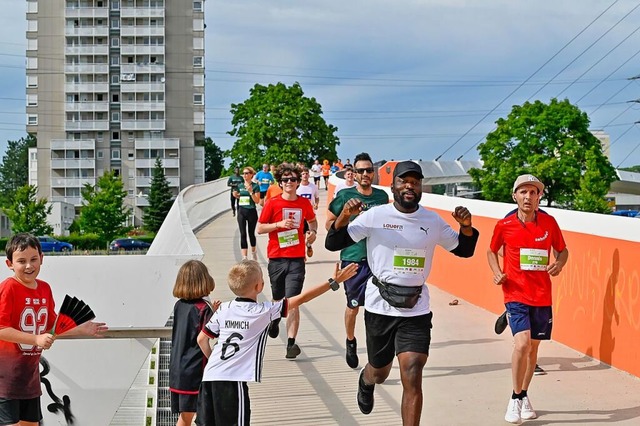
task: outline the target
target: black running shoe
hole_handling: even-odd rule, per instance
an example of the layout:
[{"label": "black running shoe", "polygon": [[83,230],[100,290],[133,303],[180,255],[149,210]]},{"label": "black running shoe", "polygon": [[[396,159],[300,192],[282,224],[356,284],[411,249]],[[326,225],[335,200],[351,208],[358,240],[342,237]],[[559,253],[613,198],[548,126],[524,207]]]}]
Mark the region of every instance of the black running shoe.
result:
[{"label": "black running shoe", "polygon": [[350,368],[356,369],[359,363],[359,359],[357,353],[357,342],[355,337],[351,343],[347,338],[346,343],[346,362]]},{"label": "black running shoe", "polygon": [[360,371],[357,396],[357,402],[360,410],[363,414],[367,415],[372,411],[374,404],[374,398],[373,391],[374,393],[375,384],[370,385],[366,385],[363,380],[364,368]]},{"label": "black running shoe", "polygon": [[496,321],[494,326],[494,330],[496,334],[500,334],[503,333],[506,328],[508,324],[507,317],[507,312],[505,311],[504,313],[500,315]]},{"label": "black running shoe", "polygon": [[543,369],[537,364],[536,364],[534,372],[534,375],[545,375],[548,373]]},{"label": "black running shoe", "polygon": [[301,350],[298,345],[294,343],[293,345],[287,347],[286,352],[285,358],[290,359],[295,359],[301,352]]},{"label": "black running shoe", "polygon": [[276,319],[278,320],[274,320],[270,323],[268,333],[269,337],[273,338],[277,338],[279,334],[279,327],[280,319]]}]

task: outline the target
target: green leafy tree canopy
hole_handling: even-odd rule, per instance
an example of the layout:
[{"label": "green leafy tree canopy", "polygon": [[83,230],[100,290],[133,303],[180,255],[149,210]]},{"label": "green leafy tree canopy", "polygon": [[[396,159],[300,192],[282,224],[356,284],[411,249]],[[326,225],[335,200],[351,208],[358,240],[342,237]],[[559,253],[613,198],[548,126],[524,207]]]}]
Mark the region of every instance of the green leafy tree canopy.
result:
[{"label": "green leafy tree canopy", "polygon": [[106,173],[98,179],[95,186],[86,184],[82,190],[83,204],[80,215],[79,221],[82,231],[86,233],[96,233],[105,245],[114,238],[124,233],[127,228],[124,224],[129,216],[130,212],[124,205],[124,200],[127,195],[121,178],[112,171]]},{"label": "green leafy tree canopy", "polygon": [[237,138],[231,150],[227,153],[231,158],[231,169],[249,165],[259,169],[262,163],[299,162],[310,164],[316,159],[337,159],[336,147],[340,144],[336,133],[338,129],[323,119],[321,105],[313,98],[307,98],[298,82],[289,87],[282,83],[265,86],[257,84],[250,90],[250,97],[241,104],[231,104],[232,121],[233,129],[227,133]]},{"label": "green leafy tree canopy", "polygon": [[168,180],[166,178],[161,160],[158,157],[155,162],[148,199],[149,205],[145,208],[143,218],[144,228],[149,231],[154,232],[158,231],[171,207],[172,203],[172,195]]},{"label": "green leafy tree canopy", "polygon": [[205,164],[205,182],[207,182],[218,179],[221,175],[224,167],[224,152],[220,147],[216,145],[210,137],[206,137],[203,141],[198,142],[198,145],[204,146]]},{"label": "green leafy tree canopy", "polygon": [[37,235],[46,235],[54,233],[51,225],[47,223],[47,217],[51,212],[52,206],[47,204],[47,199],[36,199],[37,195],[37,187],[29,185],[25,185],[18,188],[14,195],[12,203],[10,207],[3,210],[11,222],[11,229],[13,233],[28,232]]},{"label": "green leafy tree canopy", "polygon": [[511,202],[512,186],[517,175],[528,173],[535,175],[545,184],[544,196],[548,206],[554,205],[565,208],[575,208],[577,191],[582,191],[583,197],[591,193],[595,198],[586,204],[582,203],[578,206],[582,209],[591,209],[587,204],[592,204],[595,212],[599,209],[594,200],[599,197],[603,198],[611,183],[618,179],[615,170],[603,152],[600,141],[589,131],[589,119],[587,115],[567,100],[559,101],[553,98],[548,105],[540,101],[514,106],[507,118],[497,119],[497,127],[478,148],[483,163],[483,169],[473,169],[469,172],[485,199],[494,201]]},{"label": "green leafy tree canopy", "polygon": [[28,184],[28,149],[36,146],[36,139],[31,134],[26,138],[22,138],[17,141],[8,141],[6,152],[2,159],[2,163],[0,166],[0,206],[7,207],[11,205],[18,188]]}]

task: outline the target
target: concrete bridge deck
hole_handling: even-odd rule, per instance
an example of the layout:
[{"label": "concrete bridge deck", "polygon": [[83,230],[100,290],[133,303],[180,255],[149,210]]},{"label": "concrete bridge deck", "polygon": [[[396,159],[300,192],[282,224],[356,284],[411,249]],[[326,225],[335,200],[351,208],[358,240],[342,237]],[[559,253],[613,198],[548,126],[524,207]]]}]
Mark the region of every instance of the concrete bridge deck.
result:
[{"label": "concrete bridge deck", "polygon": [[[387,382],[376,387],[374,411],[367,416],[361,414],[355,400],[358,372],[349,368],[344,361],[344,292],[328,293],[301,307],[301,323],[297,341],[303,352],[296,360],[286,360],[284,356],[286,337],[282,327],[279,339],[269,339],[262,384],[250,384],[253,425],[400,425],[401,387],[398,370],[395,366]],[[424,396],[422,425],[506,425],[503,416],[511,392],[510,363],[512,339],[508,330],[500,336],[493,333],[493,326],[497,315],[460,300],[458,305],[448,305],[455,297],[431,285],[431,304],[434,314],[431,353],[425,369],[423,384]],[[540,418],[525,422],[531,425],[640,425],[640,379],[605,365],[555,342],[542,342],[539,363],[549,374],[534,377],[529,395]],[[226,275],[231,265],[240,260],[239,237],[236,221],[229,210],[196,234],[205,254],[204,259],[216,281],[215,298],[225,300],[234,298],[226,284]],[[338,254],[324,250],[325,191],[321,189],[321,204],[318,212],[320,227],[314,255],[308,262],[306,284],[317,284],[330,276]],[[258,236],[259,258],[267,283],[263,294],[266,300],[271,297],[266,270],[266,236]],[[363,321],[361,315],[358,320],[357,334],[361,367],[366,361],[366,354]],[[471,275],[469,285],[477,286],[479,292],[491,283],[474,282]],[[475,256],[484,256],[484,248],[480,248]]]}]

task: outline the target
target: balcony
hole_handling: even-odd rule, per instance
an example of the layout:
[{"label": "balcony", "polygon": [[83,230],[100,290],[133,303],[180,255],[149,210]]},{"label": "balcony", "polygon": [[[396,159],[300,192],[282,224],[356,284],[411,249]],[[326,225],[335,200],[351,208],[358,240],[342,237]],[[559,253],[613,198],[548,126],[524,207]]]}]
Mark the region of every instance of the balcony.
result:
[{"label": "balcony", "polygon": [[109,102],[106,102],[65,102],[65,112],[109,112]]},{"label": "balcony", "polygon": [[129,131],[146,130],[165,130],[166,125],[165,120],[136,120],[121,120],[121,129]]},{"label": "balcony", "polygon": [[65,27],[65,36],[109,36],[109,30],[108,26],[104,26],[96,27],[86,26],[88,27]]},{"label": "balcony", "polygon": [[83,158],[61,158],[57,159],[53,158],[51,160],[51,169],[95,169],[95,159]]},{"label": "balcony", "polygon": [[165,65],[156,63],[140,63],[138,64],[122,64],[120,69],[122,74],[136,74],[140,73],[149,74],[165,74]]},{"label": "balcony", "polygon": [[51,177],[51,188],[82,188],[86,184],[95,185],[96,179],[94,178],[59,178]]},{"label": "balcony", "polygon": [[72,45],[70,46],[65,46],[65,55],[109,55],[109,45]]},{"label": "balcony", "polygon": [[106,7],[97,8],[85,7],[79,8],[65,8],[65,18],[83,18],[85,17],[90,18],[108,18],[109,14],[109,9]]},{"label": "balcony", "polygon": [[77,93],[81,92],[88,93],[109,93],[109,83],[103,82],[98,83],[65,83],[65,93]]},{"label": "balcony", "polygon": [[[156,159],[155,158],[143,159],[137,158],[135,161],[135,167],[142,169],[151,169],[155,167],[155,163]],[[180,158],[162,158],[163,169],[180,168]]]},{"label": "balcony", "polygon": [[82,206],[82,198],[80,197],[72,197],[56,196],[52,196],[49,198],[51,202],[64,202],[72,204],[77,207]]},{"label": "balcony", "polygon": [[120,50],[121,55],[165,55],[165,45],[135,45],[121,45]]},{"label": "balcony", "polygon": [[[135,184],[137,188],[142,187],[146,188],[151,186],[152,177],[145,177],[137,176]],[[179,188],[180,184],[180,177],[167,177],[165,176],[167,180],[170,188],[171,187]],[[163,159],[163,166],[165,162]],[[153,161],[155,165],[155,160],[153,160]],[[136,166],[138,165],[136,161]],[[137,204],[140,205],[140,203]]]},{"label": "balcony", "polygon": [[122,101],[121,104],[121,111],[125,112],[148,111],[152,112],[161,111],[165,110],[165,101]]},{"label": "balcony", "polygon": [[178,149],[180,146],[180,140],[176,138],[172,138],[168,139],[135,139],[135,150],[154,149]]},{"label": "balcony", "polygon": [[53,139],[50,144],[50,148],[52,151],[57,150],[95,150],[95,142],[93,139],[77,140],[63,140]]},{"label": "balcony", "polygon": [[150,17],[148,18],[165,17],[165,12],[164,8],[134,7],[120,7],[120,14],[121,18],[143,18]]},{"label": "balcony", "polygon": [[108,120],[94,120],[90,121],[65,121],[65,131],[108,131],[110,124]]},{"label": "balcony", "polygon": [[159,92],[164,93],[165,87],[165,83],[156,82],[150,83],[148,82],[144,83],[140,83],[121,81],[120,89],[122,93],[140,93]]},{"label": "balcony", "polygon": [[109,64],[66,64],[64,69],[65,73],[74,74],[107,74],[109,71]]},{"label": "balcony", "polygon": [[165,36],[165,30],[164,26],[121,26],[121,36]]}]

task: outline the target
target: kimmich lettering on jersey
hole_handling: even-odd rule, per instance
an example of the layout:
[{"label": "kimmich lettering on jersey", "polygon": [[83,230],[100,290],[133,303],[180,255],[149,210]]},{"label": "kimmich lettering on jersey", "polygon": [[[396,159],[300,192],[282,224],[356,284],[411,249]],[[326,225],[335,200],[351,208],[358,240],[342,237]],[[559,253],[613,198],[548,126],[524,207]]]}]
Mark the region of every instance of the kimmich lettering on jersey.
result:
[{"label": "kimmich lettering on jersey", "polygon": [[245,330],[249,329],[250,325],[249,321],[229,320],[225,320],[225,326],[226,328],[235,329],[240,329]]}]

